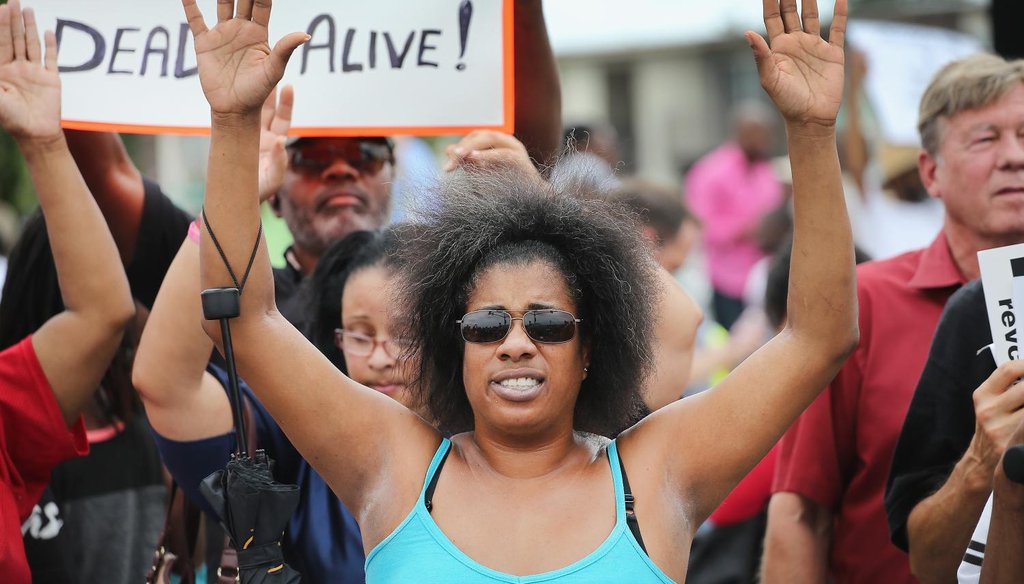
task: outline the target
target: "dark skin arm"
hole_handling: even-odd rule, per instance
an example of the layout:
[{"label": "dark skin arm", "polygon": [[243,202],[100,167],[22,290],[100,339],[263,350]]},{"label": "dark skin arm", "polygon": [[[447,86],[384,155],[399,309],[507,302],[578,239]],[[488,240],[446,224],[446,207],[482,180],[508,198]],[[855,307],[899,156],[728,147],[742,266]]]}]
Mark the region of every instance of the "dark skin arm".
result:
[{"label": "dark skin arm", "polygon": [[993,505],[992,520],[989,531],[984,563],[982,568],[980,584],[1007,584],[1019,582],[1024,566],[1024,485],[1014,483],[1005,477],[1000,470],[995,481],[995,497]]},{"label": "dark skin arm", "polygon": [[515,0],[514,19],[515,89],[515,135],[525,146],[531,158],[538,164],[547,165],[553,163],[561,149],[561,91],[557,67],[549,40],[543,15],[542,0]]},{"label": "dark skin arm", "polygon": [[[262,238],[240,301],[240,316],[232,320],[231,331],[238,370],[305,459],[316,469],[358,520],[367,550],[393,530],[407,511],[395,506],[395,500],[411,500],[420,489],[424,473],[442,437],[435,429],[397,402],[346,377],[278,313],[275,303],[271,267]],[[183,8],[194,38],[200,82],[211,109],[211,137],[204,212],[232,266],[243,266],[251,255],[259,224],[259,147],[261,131],[261,107],[283,75],[286,63],[295,48],[310,38],[304,32],[287,34],[271,48],[268,38],[271,0],[232,0],[217,3],[215,24],[209,27],[195,0],[183,0]],[[206,227],[200,241],[200,286],[204,289],[231,285],[232,281]],[[219,346],[223,345],[217,321],[203,321],[204,330]],[[350,455],[338,458],[331,451],[340,442],[349,445]]]},{"label": "dark skin arm", "polygon": [[46,321],[32,336],[33,348],[66,422],[71,425],[91,398],[120,342],[124,327],[135,313],[124,271],[117,260],[117,251],[103,218],[72,158],[60,128],[60,80],[57,70],[56,38],[51,31],[45,34],[45,54],[40,43],[35,18],[30,8],[22,12],[18,1],[0,6],[0,84],[3,88],[3,97],[0,101],[0,126],[14,138],[25,158],[45,217],[64,310]]},{"label": "dark skin arm", "polygon": [[74,130],[64,130],[65,140],[85,182],[108,224],[123,263],[128,264],[133,256],[143,209],[144,189],[141,174],[130,158],[119,135],[115,133]]},{"label": "dark skin arm", "polygon": [[[992,514],[980,580],[981,584],[1007,584],[1020,581],[1024,568],[1024,484],[1015,483],[1007,478],[1003,471],[1003,465],[1000,461],[996,468],[993,481],[994,485],[994,494]],[[1020,424],[1011,439],[1011,444],[1024,444],[1024,424]]]}]

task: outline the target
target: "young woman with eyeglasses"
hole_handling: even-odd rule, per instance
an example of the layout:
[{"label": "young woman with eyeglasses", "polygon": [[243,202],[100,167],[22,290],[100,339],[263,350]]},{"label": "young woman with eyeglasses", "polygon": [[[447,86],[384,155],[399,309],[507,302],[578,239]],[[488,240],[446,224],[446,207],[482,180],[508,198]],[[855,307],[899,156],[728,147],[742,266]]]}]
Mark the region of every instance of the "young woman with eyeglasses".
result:
[{"label": "young woman with eyeglasses", "polygon": [[[213,345],[195,320],[182,318],[182,314],[199,314],[198,277],[199,251],[195,241],[185,240],[165,278],[140,346],[134,369],[134,382],[143,399],[161,455],[175,480],[192,500],[202,505],[199,484],[202,479],[225,465],[234,449],[233,421],[225,390],[227,374],[220,368],[206,366]],[[328,248],[313,273],[304,283],[299,297],[309,304],[312,317],[305,333],[334,366],[357,382],[378,390],[413,408],[416,403],[407,388],[415,373],[415,357],[405,353],[391,309],[393,305],[388,289],[394,279],[399,241],[395,227],[379,232],[355,232]],[[257,443],[275,462],[274,473],[278,481],[300,485],[300,503],[288,526],[282,548],[289,564],[311,582],[362,581],[364,556],[358,527],[351,513],[297,450],[243,380],[242,391],[250,406]],[[280,365],[286,369],[293,366],[287,359]]]},{"label": "young woman with eyeglasses", "polygon": [[410,388],[416,371],[416,354],[403,335],[400,324],[404,321],[396,304],[398,259],[402,226],[392,226],[380,232],[356,232],[333,245],[324,255],[305,288],[313,316],[306,330],[306,337],[343,372],[356,382],[381,392],[422,415],[426,414]]},{"label": "young woman with eyeglasses", "polygon": [[[632,426],[640,404],[640,389],[650,365],[655,277],[651,262],[628,217],[603,203],[567,197],[516,173],[466,173],[447,184],[439,204],[403,247],[403,309],[410,313],[410,334],[420,351],[419,389],[433,418],[451,438],[400,405],[344,376],[280,316],[274,305],[269,262],[258,234],[256,167],[260,105],[281,76],[290,53],[309,37],[290,33],[272,50],[267,42],[270,2],[219,3],[216,26],[208,28],[193,0],[183,2],[194,35],[200,79],[213,113],[206,216],[234,270],[241,270],[257,245],[256,259],[232,332],[240,371],[287,434],[359,520],[369,582],[664,582],[685,580],[687,551],[694,531],[832,377],[857,341],[852,241],[844,207],[834,129],[842,88],[846,1],[838,0],[829,42],[822,41],[814,1],[805,0],[802,25],[793,0],[763,2],[771,49],[762,37],[748,33],[764,87],[786,119],[794,177],[796,229],[788,327],[714,389],[663,408]],[[228,270],[206,229],[201,248],[201,280],[205,288],[231,285]],[[219,343],[217,323],[203,323],[208,334]]]}]

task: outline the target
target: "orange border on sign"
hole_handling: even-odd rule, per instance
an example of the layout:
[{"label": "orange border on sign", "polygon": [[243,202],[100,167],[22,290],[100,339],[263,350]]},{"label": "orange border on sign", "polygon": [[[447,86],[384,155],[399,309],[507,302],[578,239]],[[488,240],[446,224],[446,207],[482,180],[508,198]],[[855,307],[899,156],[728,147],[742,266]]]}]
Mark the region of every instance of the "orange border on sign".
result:
[{"label": "orange border on sign", "polygon": [[[492,130],[510,134],[514,132],[515,100],[514,19],[514,0],[503,0],[503,60],[504,106],[503,110],[504,122],[498,125],[428,126],[333,127],[293,127],[289,133],[294,136],[315,137],[344,137],[410,135],[423,136],[456,135],[465,134],[475,130]],[[205,126],[170,126],[93,122],[63,119],[61,124],[64,129],[141,134],[162,134],[202,136],[210,134],[210,128]]]}]

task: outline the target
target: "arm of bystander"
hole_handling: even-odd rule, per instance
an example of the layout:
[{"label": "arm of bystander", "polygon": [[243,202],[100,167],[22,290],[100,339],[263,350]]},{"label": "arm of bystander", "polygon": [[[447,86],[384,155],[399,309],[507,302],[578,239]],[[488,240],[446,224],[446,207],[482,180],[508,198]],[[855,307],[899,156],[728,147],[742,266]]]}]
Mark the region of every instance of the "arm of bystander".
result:
[{"label": "arm of bystander", "polygon": [[[631,480],[637,474],[636,489],[664,489],[687,502],[686,523],[698,527],[739,481],[759,462],[793,421],[832,379],[859,340],[852,237],[845,207],[835,138],[835,121],[842,95],[844,68],[844,39],[847,9],[845,0],[837,0],[828,42],[821,38],[816,2],[804,0],[801,19],[796,0],[763,1],[769,43],[754,33],[746,34],[754,52],[762,84],[786,120],[789,150],[793,168],[795,223],[787,324],[783,331],[745,361],[715,388],[661,409],[619,437],[619,446]],[[723,429],[742,429],[743,440],[723,440]],[[640,472],[646,468],[660,468],[657,478]],[[642,508],[637,508],[638,519],[643,523]]]},{"label": "arm of bystander", "polygon": [[56,39],[52,32],[46,32],[45,59],[40,44],[34,15],[29,8],[22,12],[17,1],[0,7],[0,81],[4,88],[4,97],[0,102],[0,125],[14,137],[26,159],[47,223],[51,246],[65,309],[45,323],[32,337],[32,343],[44,373],[53,390],[66,421],[71,424],[95,391],[119,344],[125,327],[134,314],[134,306],[117,250],[106,224],[72,157],[60,126],[60,80],[58,75]]}]

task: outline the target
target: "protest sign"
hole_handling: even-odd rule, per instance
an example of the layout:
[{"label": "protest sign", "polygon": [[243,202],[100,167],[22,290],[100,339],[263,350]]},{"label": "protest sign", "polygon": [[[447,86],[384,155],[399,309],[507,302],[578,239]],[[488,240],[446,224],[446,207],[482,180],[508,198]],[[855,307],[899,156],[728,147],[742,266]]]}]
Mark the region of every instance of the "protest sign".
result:
[{"label": "protest sign", "polygon": [[[513,119],[512,0],[280,0],[274,4],[270,27],[271,45],[288,32],[306,31],[312,38],[291,57],[283,82],[295,86],[296,100],[292,133],[305,136],[414,134],[419,135],[455,134],[481,128],[511,132]],[[209,110],[198,81],[193,41],[179,0],[25,0],[37,13],[40,29],[55,30],[59,41],[64,127],[131,132],[197,134],[209,132]],[[209,27],[216,22],[216,0],[198,0]]]},{"label": "protest sign", "polygon": [[983,51],[978,40],[964,33],[946,29],[901,23],[864,20],[852,20],[850,24],[847,37],[849,46],[865,54],[867,65],[867,75],[865,81],[865,92],[879,123],[879,129],[885,142],[900,146],[918,146],[919,140],[916,124],[919,102],[932,77],[943,66],[950,62]]},{"label": "protest sign", "polygon": [[978,252],[978,256],[987,312],[993,340],[992,353],[997,365],[1001,365],[1011,359],[1020,358],[1019,347],[1020,329],[1024,323],[1024,244],[1017,244]]}]

